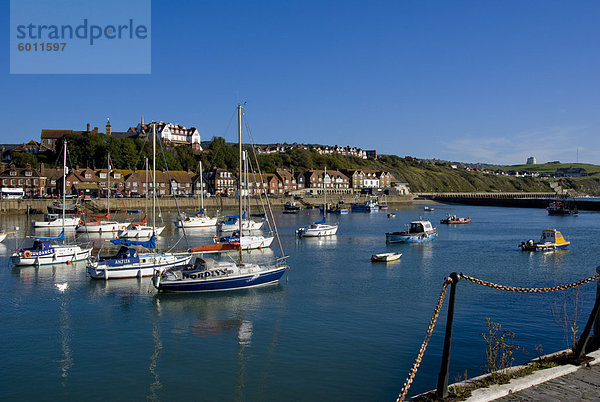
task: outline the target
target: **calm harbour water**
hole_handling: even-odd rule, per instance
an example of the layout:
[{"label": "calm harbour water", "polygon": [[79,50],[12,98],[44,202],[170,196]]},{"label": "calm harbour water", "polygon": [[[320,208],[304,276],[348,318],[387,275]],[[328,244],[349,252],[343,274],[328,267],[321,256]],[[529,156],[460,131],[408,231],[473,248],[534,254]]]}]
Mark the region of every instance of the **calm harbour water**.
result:
[{"label": "calm harbour water", "polygon": [[[329,220],[341,222],[337,237],[318,239],[295,239],[294,229],[319,219],[318,211],[303,211],[298,215],[285,215],[276,210],[279,229],[291,269],[277,286],[217,294],[157,295],[149,279],[93,281],[86,277],[85,263],[37,268],[12,268],[7,257],[16,244],[13,236],[0,245],[0,302],[2,306],[2,333],[0,377],[0,400],[44,399],[127,400],[395,400],[419,349],[445,276],[454,270],[497,283],[520,286],[552,286],[592,276],[600,260],[600,251],[595,242],[600,234],[600,213],[581,212],[579,217],[549,217],[545,210],[463,206],[437,206],[435,212],[424,212],[421,207],[396,209],[397,217],[389,220],[386,213],[333,216]],[[516,333],[515,342],[531,353],[518,355],[515,364],[536,357],[535,345],[541,344],[545,353],[566,348],[563,329],[553,318],[552,306],[562,306],[568,293],[532,295],[501,292],[460,281],[457,291],[450,383],[467,370],[469,378],[481,373],[485,359],[483,333],[487,316]],[[446,314],[446,302],[410,395],[434,388],[440,363]],[[385,231],[404,229],[404,224],[421,217],[432,220],[440,236],[431,244],[385,245]],[[530,238],[538,240],[542,229],[557,228],[572,242],[571,249],[548,254],[521,252],[516,245]],[[595,284],[582,286],[579,325],[582,330],[594,300]],[[30,226],[25,216],[0,216],[3,229],[19,226],[21,239]],[[164,249],[178,242],[179,249],[186,245],[170,222],[158,245]],[[401,261],[385,264],[370,263],[371,254],[395,250],[404,253]],[[450,227],[438,223],[448,213],[472,218],[472,224]],[[208,244],[215,233],[212,229],[189,232],[191,245]],[[272,249],[243,254],[255,260],[274,256]],[[54,285],[68,282],[68,289],[62,294]],[[95,239],[96,247],[106,243],[101,239]]]}]

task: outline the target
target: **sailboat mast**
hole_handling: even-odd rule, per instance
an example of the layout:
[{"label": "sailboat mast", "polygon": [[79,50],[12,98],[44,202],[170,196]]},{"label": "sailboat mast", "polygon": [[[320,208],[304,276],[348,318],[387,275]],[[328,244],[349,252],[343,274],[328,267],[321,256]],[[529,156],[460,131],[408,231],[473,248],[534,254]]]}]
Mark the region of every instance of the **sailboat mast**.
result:
[{"label": "sailboat mast", "polygon": [[149,188],[148,181],[148,159],[146,156],[145,161],[145,190],[146,188],[145,195],[145,215],[147,218],[148,212],[148,186]]},{"label": "sailboat mast", "polygon": [[326,219],[327,215],[327,202],[326,198],[327,192],[327,178],[326,165],[324,168],[324,179],[323,177],[324,185],[324,216]]},{"label": "sailboat mast", "polygon": [[107,190],[107,216],[110,217],[110,198],[111,194],[110,187],[110,169],[111,171],[110,162],[110,154],[108,154],[107,157],[107,168],[108,166],[107,175],[107,185],[108,183]]},{"label": "sailboat mast", "polygon": [[153,127],[153,182],[152,191],[153,197],[153,233],[154,235],[156,224],[156,159],[155,155],[156,151],[156,125],[154,122]]},{"label": "sailboat mast", "polygon": [[200,185],[201,189],[200,195],[201,203],[201,210],[203,213],[204,208],[203,199],[204,186],[203,181],[203,174],[202,163],[200,159],[199,164]]},{"label": "sailboat mast", "polygon": [[242,190],[242,133],[242,127],[241,116],[242,106],[238,104],[237,108],[238,110],[238,139],[239,161],[238,184],[238,207],[239,217],[238,221],[239,227],[239,265],[242,265],[242,249],[241,245],[242,241],[242,200],[241,196]]},{"label": "sailboat mast", "polygon": [[[67,145],[67,141],[66,138],[64,142],[63,159],[63,190],[62,211],[62,228],[63,236],[64,236],[65,214],[66,192],[66,159]],[[63,243],[64,245],[65,241],[63,237]]]}]

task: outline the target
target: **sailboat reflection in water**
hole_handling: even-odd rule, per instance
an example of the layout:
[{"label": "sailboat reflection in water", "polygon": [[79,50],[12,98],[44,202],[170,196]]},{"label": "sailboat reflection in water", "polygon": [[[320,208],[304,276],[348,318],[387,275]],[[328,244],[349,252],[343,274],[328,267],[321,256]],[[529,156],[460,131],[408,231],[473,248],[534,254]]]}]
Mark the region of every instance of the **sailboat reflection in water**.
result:
[{"label": "sailboat reflection in water", "polygon": [[[153,283],[159,292],[205,292],[241,289],[277,283],[289,267],[285,263],[285,257],[277,259],[270,264],[246,263],[242,262],[242,249],[238,247],[238,262],[217,261],[207,258],[197,258],[195,263],[182,269],[171,269],[161,273],[157,271],[153,278]],[[239,178],[243,177],[242,170],[242,143],[241,138],[242,106],[238,104],[238,140],[239,162]],[[237,225],[239,233],[243,233],[242,192],[242,180],[238,180],[238,205],[239,209]],[[272,217],[272,211],[268,202],[266,203]],[[277,236],[277,228],[273,219],[275,233]],[[283,252],[280,241],[280,248]]]}]

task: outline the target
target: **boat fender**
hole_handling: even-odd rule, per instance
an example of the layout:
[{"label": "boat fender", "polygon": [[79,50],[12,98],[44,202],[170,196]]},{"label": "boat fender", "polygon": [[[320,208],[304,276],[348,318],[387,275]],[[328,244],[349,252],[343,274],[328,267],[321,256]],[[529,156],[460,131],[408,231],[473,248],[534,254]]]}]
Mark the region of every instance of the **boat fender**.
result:
[{"label": "boat fender", "polygon": [[67,265],[70,265],[71,263],[70,259],[69,261],[68,259],[66,262]]},{"label": "boat fender", "polygon": [[108,269],[105,269],[104,272],[104,279],[107,280],[109,279]]},{"label": "boat fender", "polygon": [[24,255],[25,258],[27,258],[31,257],[31,252],[29,250],[25,250],[23,255]]},{"label": "boat fender", "polygon": [[126,226],[122,226],[122,230],[126,230],[127,227]]}]

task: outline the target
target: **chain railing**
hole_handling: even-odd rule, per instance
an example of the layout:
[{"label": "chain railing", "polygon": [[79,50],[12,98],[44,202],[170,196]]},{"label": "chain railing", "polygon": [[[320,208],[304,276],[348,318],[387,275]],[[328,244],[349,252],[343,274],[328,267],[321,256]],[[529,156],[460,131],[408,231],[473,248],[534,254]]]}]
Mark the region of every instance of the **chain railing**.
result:
[{"label": "chain railing", "polygon": [[444,280],[442,290],[436,305],[422,345],[399,395],[396,401],[400,402],[404,400],[415,377],[440,313],[444,300],[448,285],[452,284],[451,298],[449,308],[441,370],[438,379],[437,396],[442,398],[448,396],[448,371],[454,303],[454,294],[457,282],[461,279],[483,286],[498,290],[521,293],[547,293],[571,289],[599,280],[596,301],[585,328],[580,338],[573,348],[575,357],[581,359],[584,354],[591,329],[600,311],[600,267],[598,267],[596,275],[572,283],[551,287],[529,288],[501,285],[473,277],[463,273],[453,273]]},{"label": "chain railing", "polygon": [[445,278],[442,289],[429,324],[427,332],[418,354],[412,366],[408,376],[405,382],[402,390],[397,398],[397,402],[403,401],[405,398],[421,363],[422,359],[435,326],[444,300],[448,285],[452,282],[449,278]]}]

